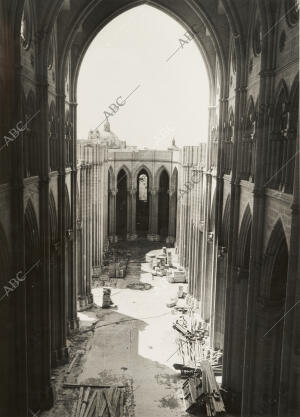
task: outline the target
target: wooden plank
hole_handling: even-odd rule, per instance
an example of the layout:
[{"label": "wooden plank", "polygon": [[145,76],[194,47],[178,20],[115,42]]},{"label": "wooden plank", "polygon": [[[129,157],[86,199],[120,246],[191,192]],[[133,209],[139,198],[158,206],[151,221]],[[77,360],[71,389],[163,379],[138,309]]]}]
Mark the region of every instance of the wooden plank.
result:
[{"label": "wooden plank", "polygon": [[[86,388],[90,387],[91,388],[100,388],[98,389],[110,388],[113,386],[109,385],[103,385],[91,384],[87,384],[69,383],[64,383],[63,386],[65,388],[78,388],[82,387]],[[125,386],[123,385],[119,385],[114,388],[125,388]]]},{"label": "wooden plank", "polygon": [[104,393],[100,392],[101,394],[101,402],[99,411],[98,416],[96,414],[96,417],[102,417],[104,412],[106,408],[106,399]]},{"label": "wooden plank", "polygon": [[120,395],[119,410],[119,417],[123,417],[124,413],[124,392],[125,391],[121,390]]},{"label": "wooden plank", "polygon": [[99,417],[99,415],[101,404],[101,400],[103,399],[103,395],[101,391],[98,391],[97,394],[96,406],[95,413],[95,417]]},{"label": "wooden plank", "polygon": [[83,417],[87,406],[88,399],[90,392],[91,388],[89,387],[88,387],[85,392],[84,397],[82,402],[82,406],[80,414],[80,417]]},{"label": "wooden plank", "polygon": [[78,400],[76,400],[73,405],[71,416],[72,417],[76,417],[77,406]]},{"label": "wooden plank", "polygon": [[[111,398],[113,391],[112,389],[109,389],[107,394],[107,391],[103,391],[102,395],[103,399],[102,403],[100,408],[99,415],[98,417],[100,417],[104,416],[104,413],[107,407],[107,402],[106,395],[109,399],[109,403],[111,400]],[[109,415],[110,413],[108,408],[108,410],[107,409]]]},{"label": "wooden plank", "polygon": [[114,393],[112,400],[112,409],[115,416],[116,416],[117,408],[119,400],[120,394],[120,390],[115,388]]},{"label": "wooden plank", "polygon": [[81,406],[81,404],[83,393],[84,388],[82,387],[80,387],[79,396],[79,398],[77,404],[76,417],[79,417]]},{"label": "wooden plank", "polygon": [[77,352],[74,357],[69,366],[67,372],[67,374],[70,374],[71,370],[80,354],[80,352]]},{"label": "wooden plank", "polygon": [[114,388],[110,388],[108,392],[108,394],[105,390],[104,393],[106,399],[107,405],[110,415],[110,417],[115,417],[115,415],[112,408],[111,403],[112,398],[113,394]]},{"label": "wooden plank", "polygon": [[86,417],[90,417],[92,414],[96,406],[96,399],[97,393],[98,392],[94,391],[88,405],[84,416]]}]

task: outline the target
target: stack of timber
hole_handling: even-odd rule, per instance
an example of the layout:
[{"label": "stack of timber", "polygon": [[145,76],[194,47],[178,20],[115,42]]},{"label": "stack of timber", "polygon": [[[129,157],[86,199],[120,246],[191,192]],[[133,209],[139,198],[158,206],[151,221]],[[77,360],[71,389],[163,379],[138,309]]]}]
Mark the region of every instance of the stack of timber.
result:
[{"label": "stack of timber", "polygon": [[202,361],[200,365],[202,373],[202,388],[205,395],[203,401],[205,402],[206,412],[207,416],[216,416],[225,413],[225,409],[222,397],[219,390],[219,387],[216,381],[212,367],[208,361]]},{"label": "stack of timber", "polygon": [[202,383],[200,378],[196,376],[195,376],[188,379],[184,382],[182,387],[183,397],[185,407],[185,411],[192,414],[198,412],[201,407],[201,405],[204,394],[202,387]]},{"label": "stack of timber", "polygon": [[66,384],[68,388],[75,387],[79,388],[79,393],[78,398],[73,405],[71,417],[124,417],[124,389],[117,387],[104,388],[100,386],[72,384]]},{"label": "stack of timber", "polygon": [[198,373],[193,375],[184,382],[182,388],[184,403],[186,412],[191,413],[195,413],[204,411],[208,417],[215,416],[219,416],[225,413],[225,408],[211,365],[207,360],[200,363],[201,371],[197,371]]},{"label": "stack of timber", "polygon": [[178,350],[182,358],[182,361],[184,365],[196,368],[199,367],[200,362],[204,360],[208,360],[212,366],[215,374],[219,375],[222,371],[222,364],[223,352],[220,350],[215,350],[210,347],[207,329],[200,328],[196,329],[189,325],[188,321],[182,316],[173,324],[173,328],[179,333],[177,340]]},{"label": "stack of timber", "polygon": [[196,368],[194,369],[199,369],[201,361],[207,360],[211,365],[215,375],[221,375],[222,371],[222,361],[223,353],[212,349],[207,344],[200,341],[182,337],[178,337],[177,340],[178,351],[182,359],[182,363],[186,366]]}]

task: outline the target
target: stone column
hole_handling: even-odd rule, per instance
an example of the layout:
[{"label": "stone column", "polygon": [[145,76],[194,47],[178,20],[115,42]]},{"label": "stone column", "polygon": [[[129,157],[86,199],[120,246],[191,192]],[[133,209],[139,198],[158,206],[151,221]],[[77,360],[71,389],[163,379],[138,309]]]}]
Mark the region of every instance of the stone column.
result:
[{"label": "stone column", "polygon": [[91,204],[92,194],[91,173],[92,169],[91,165],[88,165],[87,170],[87,191],[86,195],[87,199],[86,203],[87,207],[87,250],[87,276],[86,287],[88,304],[93,303],[93,296],[91,292],[92,267],[92,209]]},{"label": "stone column", "polygon": [[77,170],[73,170],[71,174],[71,180],[72,184],[71,189],[71,210],[72,226],[72,230],[69,234],[69,241],[70,249],[72,260],[70,265],[71,267],[71,271],[69,271],[70,277],[70,282],[69,297],[70,295],[69,305],[70,309],[69,314],[69,330],[73,331],[79,329],[79,320],[77,316],[77,284],[76,280],[77,254],[77,248],[76,229],[77,225],[76,218],[76,203],[77,181]]},{"label": "stone column", "polygon": [[131,240],[135,240],[137,239],[136,226],[136,199],[137,189],[133,188],[129,191],[128,196],[128,224],[128,232],[129,230],[128,239]]},{"label": "stone column", "polygon": [[134,240],[135,238],[133,231],[133,227],[134,227],[132,223],[133,219],[132,220],[133,214],[133,203],[134,205],[133,198],[133,190],[131,189],[132,190],[127,190],[127,240]]},{"label": "stone column", "polygon": [[116,229],[116,198],[117,190],[115,189],[111,190],[110,190],[109,194],[110,202],[110,217],[109,234],[109,238],[110,242],[117,242]]},{"label": "stone column", "polygon": [[176,227],[176,210],[177,198],[176,191],[173,187],[169,191],[169,221],[168,232],[167,243],[169,243],[173,245],[175,241]]},{"label": "stone column", "polygon": [[150,191],[151,198],[150,201],[150,205],[149,210],[150,208],[149,223],[149,232],[147,236],[147,239],[153,241],[159,241],[160,239],[159,235],[158,234],[158,189],[157,189],[153,187]]},{"label": "stone column", "polygon": [[85,307],[86,303],[86,295],[85,291],[86,285],[86,265],[87,261],[86,256],[86,166],[82,163],[80,170],[80,194],[81,216],[82,216],[81,221],[81,225],[78,226],[81,228],[81,248],[80,255],[81,259],[78,283],[78,309]]}]

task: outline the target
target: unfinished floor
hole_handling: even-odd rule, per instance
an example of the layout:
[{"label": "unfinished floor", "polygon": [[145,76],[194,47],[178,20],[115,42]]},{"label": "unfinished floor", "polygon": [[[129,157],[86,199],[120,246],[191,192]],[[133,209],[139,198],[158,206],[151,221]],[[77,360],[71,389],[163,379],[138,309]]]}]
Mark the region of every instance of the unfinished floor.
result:
[{"label": "unfinished floor", "polygon": [[[91,310],[79,313],[81,324],[81,333],[73,337],[71,347],[71,356],[77,349],[83,349],[84,353],[68,377],[68,381],[80,383],[123,384],[127,386],[127,400],[124,416],[139,417],[186,417],[181,399],[181,388],[182,382],[177,372],[173,370],[172,364],[178,361],[176,351],[175,332],[172,328],[172,324],[175,318],[174,312],[165,305],[177,292],[179,284],[169,284],[165,278],[154,277],[150,274],[148,265],[143,263],[146,253],[159,247],[157,243],[139,241],[135,243],[126,243],[126,247],[131,253],[126,279],[111,279],[109,283],[112,290],[112,299],[117,307],[109,309],[102,309],[102,285],[93,289],[95,307]],[[54,372],[56,395],[55,407],[50,412],[45,412],[41,415],[46,417],[71,415],[72,406],[78,394],[77,389],[62,388],[67,366]],[[136,290],[127,288],[127,285],[134,282],[142,282],[150,284],[151,288],[147,290]],[[90,327],[94,322],[94,331],[86,331]]]}]

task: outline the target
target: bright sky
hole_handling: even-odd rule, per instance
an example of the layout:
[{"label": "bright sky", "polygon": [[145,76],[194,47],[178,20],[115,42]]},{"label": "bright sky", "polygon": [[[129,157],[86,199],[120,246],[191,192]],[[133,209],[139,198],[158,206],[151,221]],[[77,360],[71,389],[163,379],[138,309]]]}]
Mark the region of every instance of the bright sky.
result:
[{"label": "bright sky", "polygon": [[[80,70],[77,95],[78,105],[78,138],[85,139],[90,129],[96,128],[105,118],[104,112],[112,112],[108,107],[120,97],[124,100],[134,89],[133,93],[114,115],[108,118],[112,131],[116,133],[121,140],[126,140],[128,145],[161,149],[166,149],[174,136],[177,146],[196,145],[207,140],[208,105],[209,89],[207,73],[201,54],[194,40],[187,41],[167,63],[168,58],[180,45],[179,39],[188,39],[184,37],[186,29],[166,14],[150,6],[143,5],[134,8],[122,14],[109,23],[96,37],[90,46],[85,56]],[[103,123],[98,129],[103,130]]]}]

